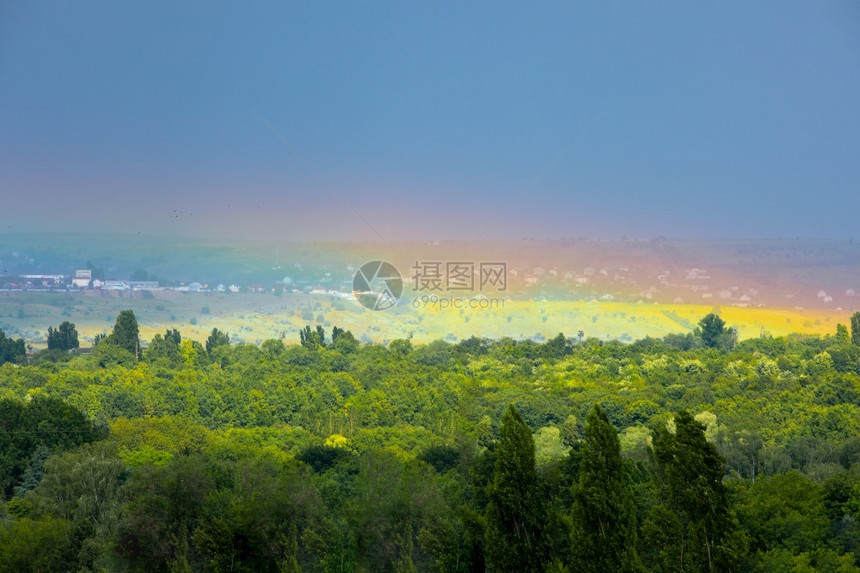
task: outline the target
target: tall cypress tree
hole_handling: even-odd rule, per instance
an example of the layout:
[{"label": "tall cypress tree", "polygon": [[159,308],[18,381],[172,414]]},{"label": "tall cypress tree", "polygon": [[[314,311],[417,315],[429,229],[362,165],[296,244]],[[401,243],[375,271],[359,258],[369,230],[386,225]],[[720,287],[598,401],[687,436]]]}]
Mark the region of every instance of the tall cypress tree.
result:
[{"label": "tall cypress tree", "polygon": [[626,479],[618,435],[605,413],[599,406],[595,405],[587,417],[579,471],[579,483],[575,486],[572,537],[573,570],[586,572],[623,571],[638,571],[642,568],[635,548],[637,538],[635,512],[631,491]]},{"label": "tall cypress tree", "polygon": [[531,572],[545,570],[548,556],[543,531],[545,518],[535,462],[534,441],[530,430],[514,406],[509,404],[501,419],[500,436],[495,449],[496,458],[493,477],[487,489],[488,501],[487,509],[486,550],[487,568],[491,571]]},{"label": "tall cypress tree", "polygon": [[135,358],[139,358],[139,330],[136,318],[132,310],[122,310],[119,314],[112,333],[113,337],[112,342],[117,345],[127,350],[133,354]]},{"label": "tall cypress tree", "polygon": [[725,461],[712,444],[706,440],[703,426],[684,410],[675,415],[675,434],[662,427],[654,434],[654,451],[659,475],[664,487],[664,503],[655,505],[643,529],[651,547],[659,548],[659,555],[655,557],[666,571],[721,571],[730,569],[731,552],[728,543],[732,528],[729,511],[727,490],[722,481],[725,471]]}]

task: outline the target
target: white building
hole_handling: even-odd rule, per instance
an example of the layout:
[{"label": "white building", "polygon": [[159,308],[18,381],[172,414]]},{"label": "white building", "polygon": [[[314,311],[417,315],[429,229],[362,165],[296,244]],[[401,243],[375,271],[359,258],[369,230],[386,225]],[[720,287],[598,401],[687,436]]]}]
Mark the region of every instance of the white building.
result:
[{"label": "white building", "polygon": [[92,271],[89,269],[77,269],[75,272],[75,276],[72,280],[72,283],[77,287],[82,288],[86,288],[89,286],[92,279]]}]

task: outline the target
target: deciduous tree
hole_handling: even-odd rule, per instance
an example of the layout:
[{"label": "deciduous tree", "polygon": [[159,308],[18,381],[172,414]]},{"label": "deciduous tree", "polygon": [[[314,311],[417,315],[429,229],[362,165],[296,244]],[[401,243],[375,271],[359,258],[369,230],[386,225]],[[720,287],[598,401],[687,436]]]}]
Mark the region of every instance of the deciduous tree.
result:
[{"label": "deciduous tree", "polygon": [[13,363],[22,361],[26,355],[26,351],[25,344],[23,339],[16,339],[7,338],[2,329],[0,329],[0,364],[7,362],[13,362]]},{"label": "deciduous tree", "polygon": [[699,321],[697,333],[705,347],[712,348],[719,348],[723,346],[727,336],[730,331],[725,326],[725,321],[716,314],[711,312]]},{"label": "deciduous tree", "polygon": [[206,341],[205,346],[207,353],[211,355],[214,349],[220,346],[226,346],[230,344],[230,336],[225,332],[223,332],[214,327]]},{"label": "deciduous tree", "polygon": [[56,330],[49,326],[47,339],[48,349],[50,350],[54,349],[66,351],[79,347],[78,334],[75,325],[67,321],[63,321]]}]

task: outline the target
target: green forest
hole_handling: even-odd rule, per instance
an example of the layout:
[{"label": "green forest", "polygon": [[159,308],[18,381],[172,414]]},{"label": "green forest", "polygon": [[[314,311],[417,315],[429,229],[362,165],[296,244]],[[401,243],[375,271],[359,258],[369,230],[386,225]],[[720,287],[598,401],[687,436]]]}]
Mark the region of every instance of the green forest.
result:
[{"label": "green forest", "polygon": [[358,343],[348,330],[306,326],[296,346],[270,339],[259,346],[232,343],[229,334],[214,329],[203,345],[173,329],[141,342],[133,311],[122,311],[112,329],[84,353],[71,322],[49,329],[49,349],[27,355],[24,341],[0,337],[0,571],[326,571],[393,572],[424,571],[598,572],[617,571],[860,571],[860,312],[829,336],[762,336],[740,341],[716,313],[703,317],[695,331],[625,343],[561,334],[547,341],[477,338],[417,345],[403,338],[384,345]]}]

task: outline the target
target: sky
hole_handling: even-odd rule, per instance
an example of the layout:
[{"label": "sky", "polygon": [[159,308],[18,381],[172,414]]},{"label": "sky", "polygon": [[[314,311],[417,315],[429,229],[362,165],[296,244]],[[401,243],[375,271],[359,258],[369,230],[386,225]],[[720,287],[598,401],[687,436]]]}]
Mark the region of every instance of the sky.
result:
[{"label": "sky", "polygon": [[764,238],[860,238],[860,4],[850,1],[517,3],[499,2],[151,2],[6,0],[0,4],[0,233],[99,232],[206,238],[345,241],[458,240],[577,237]]}]

